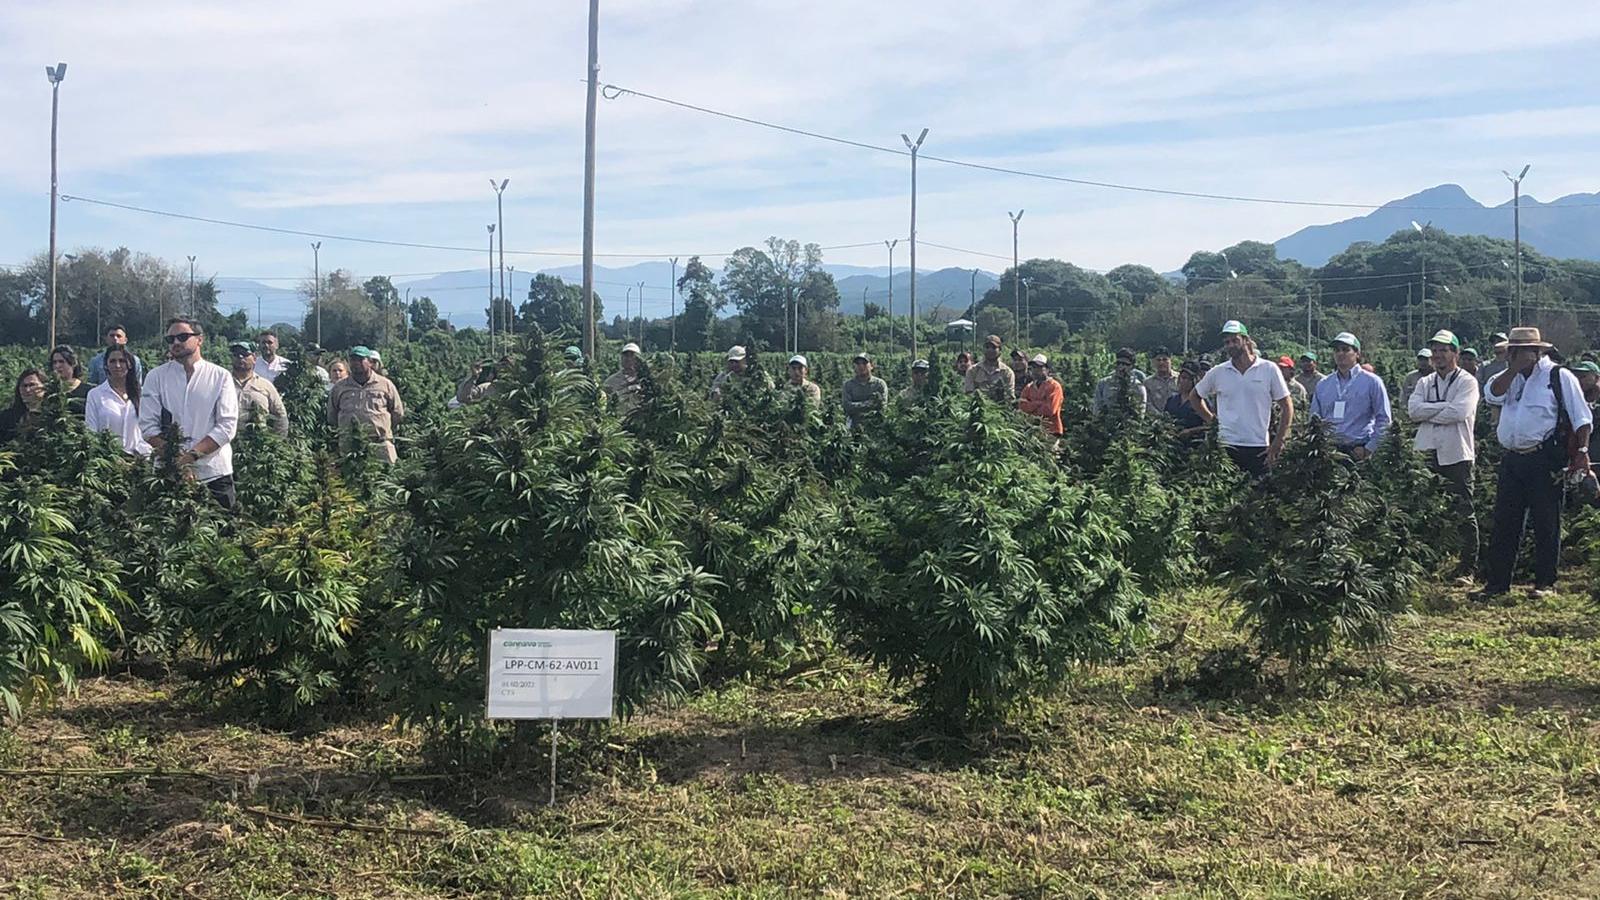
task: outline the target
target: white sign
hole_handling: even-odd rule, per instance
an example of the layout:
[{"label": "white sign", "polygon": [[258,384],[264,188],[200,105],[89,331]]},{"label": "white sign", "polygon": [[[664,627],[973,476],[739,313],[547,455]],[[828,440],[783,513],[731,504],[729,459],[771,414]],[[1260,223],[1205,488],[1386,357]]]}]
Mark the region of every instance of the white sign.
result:
[{"label": "white sign", "polygon": [[496,719],[612,718],[615,686],[616,632],[539,629],[496,629],[490,632],[487,696],[487,718]]}]

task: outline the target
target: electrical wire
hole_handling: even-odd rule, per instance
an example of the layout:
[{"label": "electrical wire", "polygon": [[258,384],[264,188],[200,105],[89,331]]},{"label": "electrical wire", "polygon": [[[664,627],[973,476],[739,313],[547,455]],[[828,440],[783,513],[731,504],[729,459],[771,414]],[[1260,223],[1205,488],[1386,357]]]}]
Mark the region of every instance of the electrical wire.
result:
[{"label": "electrical wire", "polygon": [[[917,157],[922,160],[995,173],[1105,189],[1198,199],[1302,207],[1372,210],[1383,208],[1403,210],[1498,211],[1496,207],[1447,207],[1302,200],[1216,193],[1154,187],[1043,173],[944,157],[918,152]],[[668,98],[608,83],[600,86],[607,100],[614,100],[624,96],[632,96],[679,108],[760,127],[861,149],[907,157],[912,155],[910,151],[797,128]],[[1600,205],[1584,204],[1543,205],[1527,209],[1562,209]]]}]

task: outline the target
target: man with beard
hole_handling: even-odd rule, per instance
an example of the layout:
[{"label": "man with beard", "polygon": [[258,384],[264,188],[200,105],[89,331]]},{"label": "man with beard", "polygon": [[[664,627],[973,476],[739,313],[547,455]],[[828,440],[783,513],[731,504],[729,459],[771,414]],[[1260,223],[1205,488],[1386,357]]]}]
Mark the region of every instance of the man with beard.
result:
[{"label": "man with beard", "polygon": [[186,476],[205,485],[216,502],[226,510],[233,510],[236,500],[233,472],[231,442],[237,431],[239,405],[238,394],[228,370],[202,359],[201,351],[204,335],[202,326],[193,320],[181,317],[170,319],[165,338],[169,361],[153,369],[142,385],[138,422],[140,431],[159,457],[165,447],[164,424],[176,425],[183,445],[175,460]]},{"label": "man with beard", "polygon": [[963,393],[980,393],[998,402],[1011,402],[1016,396],[1016,377],[1014,371],[1000,362],[1001,338],[993,333],[986,337],[983,350],[984,359],[967,370],[963,380]]},{"label": "man with beard", "polygon": [[255,366],[257,361],[253,345],[245,341],[237,341],[229,345],[232,362],[232,377],[239,395],[241,417],[263,422],[280,436],[288,436],[288,421],[285,406],[274,384],[256,373]]},{"label": "man with beard", "polygon": [[[1259,356],[1244,324],[1230,319],[1222,328],[1223,350],[1229,361],[1208,370],[1196,386],[1192,403],[1195,409],[1208,424],[1214,421],[1218,424],[1219,441],[1235,464],[1254,477],[1263,477],[1283,449],[1293,417],[1293,404],[1286,384],[1276,364]],[[1278,413],[1276,430],[1269,441],[1268,432],[1275,406]],[[1215,413],[1210,405],[1214,401]]]}]

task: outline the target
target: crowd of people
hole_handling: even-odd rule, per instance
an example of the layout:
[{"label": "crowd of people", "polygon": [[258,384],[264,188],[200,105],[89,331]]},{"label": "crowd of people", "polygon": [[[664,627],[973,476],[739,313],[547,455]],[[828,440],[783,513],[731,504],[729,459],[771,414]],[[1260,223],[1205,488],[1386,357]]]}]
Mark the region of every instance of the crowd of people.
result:
[{"label": "crowd of people", "polygon": [[[50,354],[51,370],[70,413],[80,413],[90,431],[113,433],[127,453],[143,456],[161,455],[172,426],[182,438],[174,458],[187,476],[206,487],[220,506],[231,510],[235,506],[232,449],[241,421],[258,421],[280,436],[289,434],[288,412],[275,383],[288,367],[274,332],[263,331],[256,342],[236,341],[229,344],[230,367],[224,368],[203,358],[204,331],[199,322],[180,316],[171,320],[164,336],[167,361],[145,373],[143,361],[127,346],[127,331],[118,324],[106,329],[104,350],[90,360],[87,377],[72,348],[58,345]],[[308,347],[312,372],[326,391],[326,421],[340,430],[342,450],[353,452],[361,441],[375,458],[394,462],[393,426],[404,416],[404,405],[394,384],[376,369],[382,360],[378,351],[359,346],[348,352],[349,361],[333,361],[327,369],[320,365],[321,348]],[[29,368],[18,374],[10,407],[0,412],[0,447],[32,427],[47,394],[47,382],[42,370]]]},{"label": "crowd of people", "polygon": [[[1323,373],[1316,352],[1270,360],[1260,354],[1244,322],[1227,321],[1220,333],[1223,360],[1186,359],[1174,370],[1172,353],[1160,348],[1151,355],[1152,375],[1140,371],[1134,349],[1117,349],[1112,372],[1094,383],[1092,411],[1122,410],[1170,418],[1180,441],[1193,446],[1214,426],[1219,444],[1234,464],[1254,478],[1264,477],[1282,453],[1299,409],[1357,467],[1373,456],[1398,414],[1415,424],[1414,447],[1441,478],[1457,534],[1459,579],[1483,578],[1482,599],[1508,593],[1525,525],[1535,532],[1535,593],[1550,591],[1556,579],[1561,513],[1567,485],[1582,483],[1591,496],[1599,491],[1589,465],[1595,408],[1600,408],[1600,364],[1589,358],[1569,367],[1535,327],[1520,327],[1494,336],[1494,360],[1480,367],[1477,353],[1448,330],[1437,331],[1416,355],[1417,367],[1403,382],[1401,404],[1393,405],[1384,381],[1363,361],[1360,337],[1343,331],[1330,342],[1332,371]],[[160,453],[172,425],[183,438],[175,461],[225,508],[234,507],[232,447],[242,417],[256,420],[280,435],[288,434],[288,413],[275,383],[288,366],[271,331],[229,345],[230,369],[207,362],[200,353],[206,336],[197,321],[173,318],[165,334],[167,361],[146,373],[120,325],[106,330],[105,349],[83,366],[69,346],[55,347],[49,356],[50,372],[67,404],[79,408],[89,429],[114,434],[127,452],[145,456]],[[381,353],[360,345],[324,369],[314,344],[308,349],[312,371],[326,390],[326,421],[340,430],[342,451],[359,451],[358,441],[381,462],[395,463],[394,429],[406,412],[395,384],[381,373]],[[1003,353],[1002,338],[989,334],[982,343],[981,358],[962,350],[953,364],[962,391],[1015,407],[1054,441],[1064,435],[1063,390],[1044,354]],[[1472,500],[1478,415],[1490,415],[1502,455],[1487,560],[1478,561],[1479,525]],[[886,410],[892,395],[868,353],[860,352],[838,395],[849,428],[861,428]],[[28,368],[17,377],[11,407],[0,412],[0,445],[27,429],[48,391],[45,372]],[[625,415],[639,403],[641,348],[630,342],[622,348],[620,368],[602,382],[614,410]],[[743,346],[733,346],[707,394],[718,402],[733,384],[776,390]],[[503,390],[494,362],[477,363],[459,385],[450,406],[477,403]],[[819,406],[823,395],[804,354],[789,358],[783,388]],[[919,358],[897,400],[913,404],[929,394],[931,364]],[[567,362],[582,366],[582,353],[568,347]]]}]

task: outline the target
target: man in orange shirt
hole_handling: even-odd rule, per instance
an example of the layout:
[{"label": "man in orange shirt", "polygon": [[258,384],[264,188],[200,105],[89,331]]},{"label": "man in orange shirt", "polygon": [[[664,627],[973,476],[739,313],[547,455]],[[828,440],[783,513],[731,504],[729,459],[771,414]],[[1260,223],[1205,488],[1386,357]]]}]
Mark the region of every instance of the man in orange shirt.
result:
[{"label": "man in orange shirt", "polygon": [[1034,355],[1029,364],[1029,381],[1021,392],[1019,408],[1023,413],[1040,417],[1043,431],[1050,436],[1060,437],[1064,431],[1061,415],[1063,400],[1063,387],[1048,374],[1048,361],[1046,355]]}]

